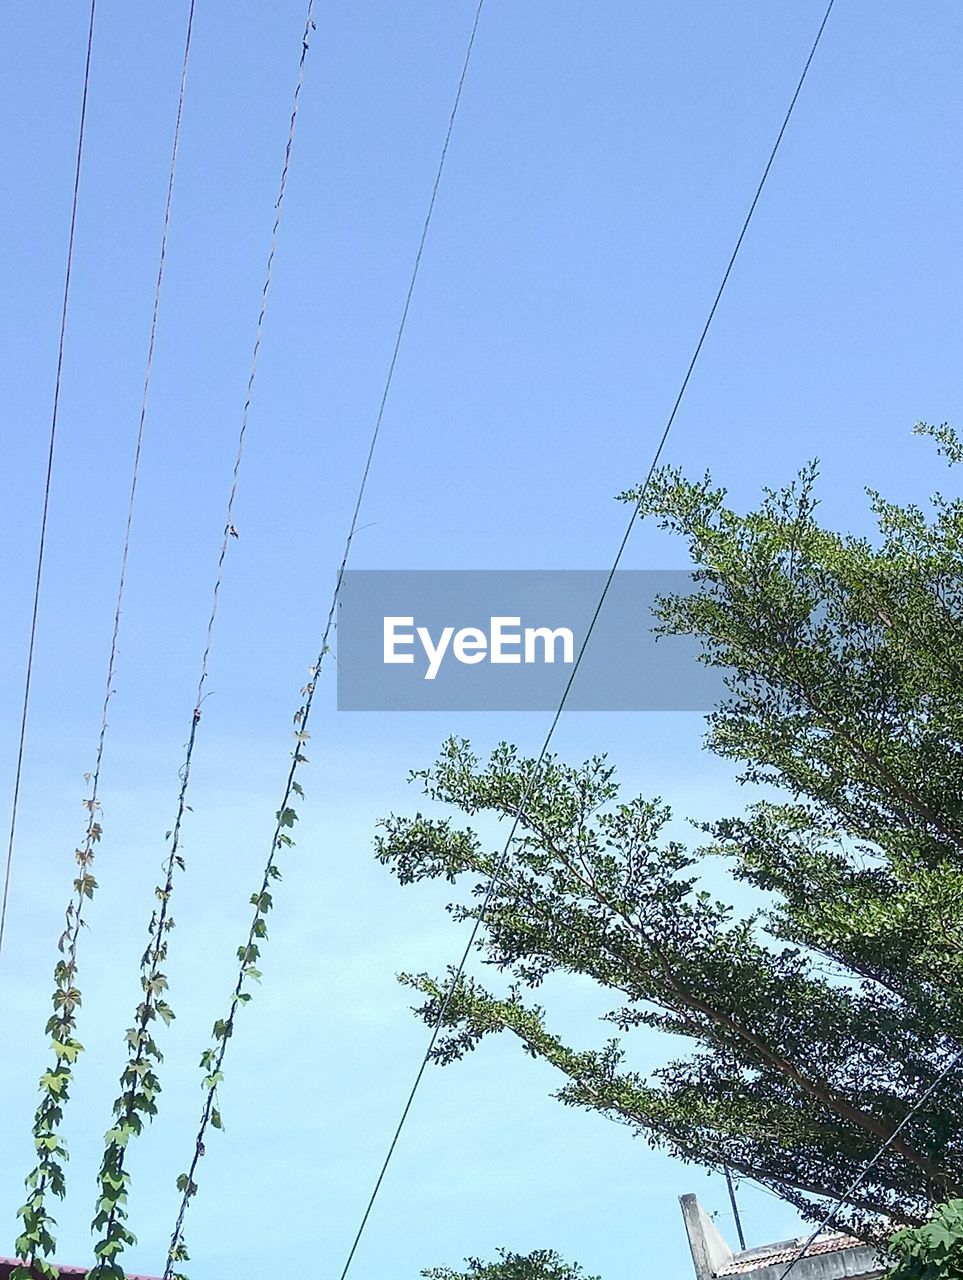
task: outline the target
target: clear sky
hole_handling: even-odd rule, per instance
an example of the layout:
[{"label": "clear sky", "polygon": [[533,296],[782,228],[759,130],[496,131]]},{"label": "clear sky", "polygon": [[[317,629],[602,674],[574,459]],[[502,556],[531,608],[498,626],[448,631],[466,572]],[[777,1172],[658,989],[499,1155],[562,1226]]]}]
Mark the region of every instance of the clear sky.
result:
[{"label": "clear sky", "polygon": [[[627,518],[613,495],[642,476],[819,21],[823,3],[488,0],[356,546],[356,568],[605,568]],[[161,1117],[133,1151],[132,1225],[141,1239],[128,1265],[159,1272],[201,1095],[195,1061],[224,1002],[273,825],[300,686],[313,659],[472,19],[473,0],[319,5],[235,521],[195,770],[169,969],[177,1021],[165,1037]],[[960,11],[953,1],[840,0],[672,438],[668,457],[693,473],[709,468],[742,505],[819,455],[825,520],[842,529],[867,528],[863,485],[920,502],[946,476],[913,422],[961,418]],[[137,970],[188,728],[303,27],[302,0],[257,4],[199,0],[117,682],[102,787],[105,834],[81,960],[83,1058],[65,1128],[73,1155],[58,1258],[86,1264],[96,1168],[137,989]],[[394,973],[444,967],[462,946],[437,890],[401,890],[371,858],[377,818],[416,807],[405,771],[427,764],[447,733],[538,749],[546,716],[336,714],[332,668],[319,695],[298,836],[272,919],[264,982],[232,1042],[222,1095],[226,1134],[212,1136],[188,1227],[195,1280],[287,1268],[336,1278],[426,1038]],[[48,546],[8,938],[0,972],[0,1254],[12,1249],[57,937],[83,821],[83,775],[93,760],[144,362],[187,5],[100,0]],[[723,1182],[654,1153],[625,1130],[552,1101],[553,1074],[506,1042],[489,1042],[465,1064],[429,1073],[352,1274],[359,1280],[415,1277],[421,1268],[508,1248],[554,1247],[609,1280],[687,1280],[691,1273],[676,1196],[695,1190],[731,1235]],[[81,83],[86,4],[8,5],[3,24],[0,245],[4,279],[0,779],[9,797],[35,557]],[[564,719],[556,745],[570,759],[609,750],[630,790],[663,795],[681,816],[714,817],[745,804],[727,766],[702,754],[696,715],[575,715]],[[596,993],[574,983],[555,992],[556,1023],[582,1045],[605,1039]],[[772,1197],[743,1190],[750,1243],[794,1233],[795,1217]],[[683,567],[683,548],[644,526],[630,543],[626,567]],[[675,1050],[650,1033],[635,1036],[632,1062],[655,1067]]]}]

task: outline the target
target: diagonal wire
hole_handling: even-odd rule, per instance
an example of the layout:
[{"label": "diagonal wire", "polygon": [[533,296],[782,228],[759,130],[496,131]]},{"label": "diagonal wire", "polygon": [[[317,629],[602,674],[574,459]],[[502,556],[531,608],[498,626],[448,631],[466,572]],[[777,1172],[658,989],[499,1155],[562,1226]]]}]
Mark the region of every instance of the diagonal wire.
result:
[{"label": "diagonal wire", "polygon": [[91,0],[77,150],[76,154],[71,211],[51,421],[39,542],[16,764],[0,915],[0,955],[3,947],[11,877],[33,670],[33,665],[44,559],[60,396],[81,172],[84,143],[96,4],[96,0]]},{"label": "diagonal wire", "polygon": [[[90,782],[90,796],[83,803],[89,814],[83,844],[76,852],[80,872],[74,882],[74,892],[66,912],[66,927],[58,946],[63,959],[56,964],[54,998],[56,1027],[48,1026],[57,1048],[80,1047],[72,1038],[80,996],[76,986],[77,960],[85,903],[94,893],[96,882],[89,873],[101,832],[97,818],[99,791],[118,650],[118,642],[138,481],[172,208],[174,186],[193,28],[195,0],[190,3],[183,56],[165,207],[142,396],[131,475],[130,488],[99,734],[93,771],[84,777]],[[63,1167],[58,1167],[57,1153],[40,1148],[39,1162],[26,1182],[33,1189],[28,1206],[34,1215],[52,1223],[44,1203],[47,1191],[63,1182]],[[34,1136],[52,1140],[60,1123],[72,1073],[72,1060],[57,1054],[55,1067],[60,1081],[59,1106],[51,1109],[41,1081],[42,1099],[35,1118]],[[28,1257],[31,1263],[38,1261],[39,1247]],[[69,993],[71,1000],[57,998]]]},{"label": "diagonal wire", "polygon": [[341,587],[367,486],[370,471],[381,428],[426,243],[445,166],[485,0],[478,1],[455,96],[414,263],[384,387],[347,537],[325,628],[322,645],[323,650],[330,636]]},{"label": "diagonal wire", "polygon": [[531,770],[504,846],[500,854],[473,926],[441,1003],[429,1040],[374,1184],[339,1279],[346,1279],[433,1052],[450,1005],[486,916],[520,824],[540,774],[581,664],[633,530],[640,516],[643,504],[756,210],[836,1],[829,0],[786,112],[706,318],[615,556],[537,758]]},{"label": "diagonal wire", "polygon": [[[152,984],[158,979],[166,950],[165,936],[170,926],[170,907],[176,869],[184,864],[179,852],[182,825],[188,808],[187,798],[214,633],[229,544],[237,536],[232,522],[265,322],[302,91],[304,83],[315,0],[308,0],[301,50],[286,142],[254,341],[225,515],[223,536],[217,563],[210,610],[185,755],[179,771],[180,784],[175,821],[170,833],[170,848],[164,861],[165,883],[156,891],[161,905],[152,918],[148,946],[144,959],[144,999],[139,1009],[136,1029],[139,1035],[136,1052],[122,1079],[126,1079],[128,1071],[142,1067],[146,1060],[144,1038],[148,1024],[155,1016],[159,993]],[[115,1104],[115,1111],[126,1113],[135,1107],[135,1088],[126,1088]],[[118,1215],[117,1205],[111,1211],[104,1230],[109,1231]],[[125,1148],[118,1155],[118,1169],[123,1172],[126,1152]]]},{"label": "diagonal wire", "polygon": [[[161,294],[165,269],[176,171],[194,20],[195,0],[191,0],[183,56],[165,208],[142,397],[131,476],[129,497],[102,710],[102,715],[93,770],[91,774],[91,796],[85,803],[90,813],[87,836],[87,853],[91,848],[91,831],[99,804],[99,786],[108,727],[109,705],[114,693],[113,683],[115,679],[119,637],[134,514],[149,397]],[[77,937],[80,929],[84,894],[79,893],[74,919]]]},{"label": "diagonal wire", "polygon": [[113,693],[112,685],[115,673],[118,642],[140,465],[149,397],[161,294],[165,269],[177,162],[185,97],[196,0],[191,0],[184,48],[161,242],[153,302],[152,315],[141,406],[138,425],[121,562],[99,741],[92,779],[93,800],[96,800],[108,721],[109,703]]},{"label": "diagonal wire", "polygon": [[208,678],[210,657],[228,546],[234,534],[232,520],[251,406],[280,226],[283,201],[286,189],[301,94],[304,81],[306,56],[308,49],[308,34],[312,26],[314,0],[310,0],[284,158],[271,241],[264,281],[240,430],[225,517],[225,526],[219,555],[205,640],[187,748],[181,771],[181,787],[171,850],[168,860],[170,870],[166,892],[170,891],[180,828],[186,811],[186,797],[197,730],[200,721],[204,687]]},{"label": "diagonal wire", "polygon": [[170,894],[179,843],[179,834],[187,807],[186,801],[193,754],[209,670],[209,662],[228,548],[231,540],[236,535],[232,521],[250,413],[281,222],[283,201],[286,189],[304,78],[309,34],[313,26],[314,0],[309,0],[303,41],[277,200],[254,343],[225,516],[225,523],[212,593],[212,599],[185,757],[180,772],[181,785],[170,853],[167,860],[168,874],[165,893]]},{"label": "diagonal wire", "polygon": [[[305,700],[295,720],[303,736],[306,732],[319,673],[328,652],[339,598],[364,498],[403,339],[471,60],[485,0],[478,1],[412,269],[375,422],[322,636],[310,683],[304,692]],[[191,1198],[196,1193],[195,1172],[205,1151],[204,1140],[214,1112],[214,1090],[209,1088],[206,1095],[189,1169],[184,1180],[184,1188],[168,1251],[163,1280],[173,1280],[173,1268],[183,1246],[184,1223]],[[257,904],[270,885],[275,856],[283,838],[283,818],[296,787],[296,772],[306,758],[296,748],[277,815],[278,819],[260,891],[252,900]],[[243,958],[228,1013],[210,1071],[213,1077],[220,1072],[241,1002],[247,961]],[[247,957],[256,936],[255,929],[263,914],[257,905],[246,945],[240,954]]]},{"label": "diagonal wire", "polygon": [[947,1066],[928,1087],[872,1158],[861,1170],[841,1197],[836,1200],[781,1274],[778,1280],[786,1280],[797,1264],[805,1258],[813,1244],[832,1222],[838,1212],[862,1183],[867,1176],[941,1084],[963,1061],[963,1050],[952,1058]]}]

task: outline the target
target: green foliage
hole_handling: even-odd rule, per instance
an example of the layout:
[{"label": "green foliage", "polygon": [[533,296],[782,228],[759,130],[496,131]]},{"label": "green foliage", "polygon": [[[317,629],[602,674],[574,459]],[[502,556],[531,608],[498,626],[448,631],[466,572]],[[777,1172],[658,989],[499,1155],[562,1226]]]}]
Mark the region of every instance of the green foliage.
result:
[{"label": "green foliage", "polygon": [[201,714],[199,703],[193,712],[185,759],[180,772],[181,784],[174,827],[165,834],[170,848],[162,866],[164,881],[153,890],[157,904],[149,921],[147,946],[141,960],[140,979],[142,997],[135,1010],[134,1025],[124,1034],[129,1056],[119,1078],[120,1091],[113,1105],[113,1123],[104,1136],[104,1150],[98,1175],[98,1196],[90,1229],[97,1237],[94,1247],[95,1262],[87,1274],[88,1280],[124,1280],[125,1273],[119,1259],[127,1247],[136,1244],[136,1237],[126,1225],[130,1175],[125,1165],[128,1145],[143,1133],[146,1123],[156,1117],[161,1086],[157,1070],[164,1059],[153,1033],[159,1019],[167,1027],[176,1016],[166,998],[168,981],[163,969],[168,953],[169,936],[176,924],[170,910],[177,872],[187,869],[180,848],[182,824],[190,807],[186,802],[192,756]]},{"label": "green foliage", "polygon": [[567,1265],[555,1251],[536,1250],[526,1256],[499,1249],[498,1261],[485,1263],[475,1258],[466,1259],[466,1271],[458,1271],[448,1268],[433,1268],[420,1273],[427,1280],[601,1280],[596,1276],[588,1276],[579,1264]]},{"label": "green foliage", "polygon": [[56,1275],[48,1261],[56,1245],[53,1229],[56,1224],[48,1205],[49,1194],[62,1200],[66,1191],[66,1162],[69,1154],[59,1132],[73,1077],[74,1065],[83,1047],[76,1037],[77,1014],[83,1000],[78,984],[78,949],[85,905],[94,895],[98,885],[91,870],[103,829],[96,816],[100,807],[97,797],[97,774],[86,774],[85,780],[93,783],[90,796],[82,801],[88,816],[84,842],[74,851],[78,869],[58,946],[59,957],[54,968],[53,1012],[46,1025],[53,1062],[39,1080],[40,1099],[35,1113],[32,1131],[37,1161],[26,1179],[27,1199],[18,1211],[21,1226],[15,1242],[16,1253],[35,1269],[38,1275]]},{"label": "green foliage", "polygon": [[940,1207],[928,1223],[922,1226],[897,1232],[890,1241],[891,1252],[900,1261],[890,1273],[887,1280],[957,1280],[963,1273],[963,1200],[956,1199]]},{"label": "green foliage", "polygon": [[[451,909],[455,921],[476,919],[495,880],[477,949],[500,990],[471,978],[401,975],[427,999],[418,1012],[430,1025],[443,1024],[434,1058],[447,1064],[474,1050],[486,1036],[506,1031],[562,1074],[561,1101],[599,1111],[681,1158],[754,1178],[818,1221],[830,1196],[844,1202],[837,1225],[876,1240],[882,1220],[919,1227],[940,1202],[963,1193],[963,1123],[954,1104],[960,1082],[952,1078],[896,1133],[913,1106],[963,1046],[963,501],[936,496],[931,514],[869,495],[879,532],[873,540],[829,532],[816,521],[815,466],[786,489],[766,492],[759,509],[742,516],[726,505],[726,491],[663,469],[645,495],[641,510],[688,542],[698,592],[662,601],[657,614],[663,631],[699,637],[705,662],[725,668],[729,695],[708,719],[707,748],[739,764],[741,781],[764,789],[742,814],[699,826],[694,849],[670,836],[671,810],[658,799],[621,797],[613,767],[601,756],[574,767],[550,755],[541,770],[505,861],[454,814],[516,820],[535,762],[504,743],[482,761],[464,740],[449,740],[433,768],[412,775],[452,816],[390,817],[382,823],[376,854],[404,884],[439,878],[471,887]],[[589,976],[611,1001],[606,1019],[619,1033],[600,1046],[573,1048],[549,1028],[550,1012],[530,999],[547,977]],[[630,1067],[631,1034],[651,1027],[688,1041],[688,1051],[647,1074]],[[748,915],[717,899],[700,882],[705,869],[721,857],[759,905]],[[888,1139],[893,1142],[854,1192],[851,1183]],[[941,428],[939,440],[948,453],[954,439]]]},{"label": "green foliage", "polygon": [[9,1274],[9,1280],[54,1280],[58,1280],[60,1274],[59,1269],[51,1264],[45,1259],[38,1257],[30,1265],[19,1265],[14,1267]]},{"label": "green foliage", "polygon": [[920,422],[914,428],[915,434],[928,436],[936,442],[938,452],[947,459],[948,465],[953,465],[963,462],[963,444],[954,428],[944,422],[938,426]]},{"label": "green foliage", "polygon": [[239,1010],[251,1000],[250,984],[260,982],[261,972],[256,966],[260,956],[259,943],[268,940],[266,918],[274,904],[270,886],[283,877],[277,861],[284,849],[294,847],[295,841],[289,833],[299,818],[291,803],[292,796],[304,797],[304,791],[296,776],[300,767],[309,761],[301,749],[311,738],[307,730],[318,674],[328,647],[324,641],[316,663],[310,670],[310,681],[301,690],[302,703],[293,718],[295,745],[281,803],[275,815],[276,824],[261,882],[249,900],[254,909],[246,938],[237,951],[238,969],[226,1016],[215,1021],[212,1028],[211,1041],[200,1057],[204,1097],[189,1171],[178,1176],[176,1185],[181,1197],[174,1229],[171,1236],[163,1280],[187,1280],[187,1276],[173,1267],[189,1260],[185,1237],[185,1222],[190,1203],[199,1190],[195,1175],[206,1150],[204,1140],[209,1126],[222,1131],[224,1127],[218,1104],[218,1089],[224,1078],[222,1069]]}]

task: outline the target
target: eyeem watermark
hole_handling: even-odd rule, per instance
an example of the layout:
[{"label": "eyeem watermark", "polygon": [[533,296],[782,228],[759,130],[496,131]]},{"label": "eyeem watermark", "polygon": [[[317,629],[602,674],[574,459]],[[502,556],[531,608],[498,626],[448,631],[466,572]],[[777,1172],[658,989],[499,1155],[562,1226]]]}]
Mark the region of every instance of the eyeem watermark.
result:
[{"label": "eyeem watermark", "polygon": [[458,662],[472,666],[487,661],[494,664],[516,664],[555,663],[557,649],[562,663],[573,664],[575,659],[575,643],[573,631],[566,627],[521,627],[521,616],[492,616],[487,631],[471,626],[456,629],[452,626],[444,627],[435,639],[427,626],[414,626],[414,616],[384,617],[384,663],[389,664],[414,664],[417,658],[409,648],[419,642],[427,660],[423,679],[434,681],[447,654]]},{"label": "eyeem watermark", "polygon": [[[337,636],[338,708],[359,711],[546,711],[555,709],[570,678],[608,575],[606,571],[347,571],[340,595]],[[708,711],[725,695],[722,673],[699,662],[699,643],[690,637],[656,636],[653,608],[658,597],[692,592],[692,577],[685,571],[625,571],[615,574],[565,703],[572,710],[667,710]]]}]

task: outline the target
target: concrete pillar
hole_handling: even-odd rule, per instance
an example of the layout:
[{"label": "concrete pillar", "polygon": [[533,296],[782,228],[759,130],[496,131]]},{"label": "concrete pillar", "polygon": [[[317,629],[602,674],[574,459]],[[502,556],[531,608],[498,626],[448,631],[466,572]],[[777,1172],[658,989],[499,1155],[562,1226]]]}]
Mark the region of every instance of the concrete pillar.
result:
[{"label": "concrete pillar", "polygon": [[693,1194],[681,1196],[680,1201],[695,1271],[696,1280],[713,1280],[719,1270],[732,1261],[734,1255],[718,1231],[714,1222]]}]

